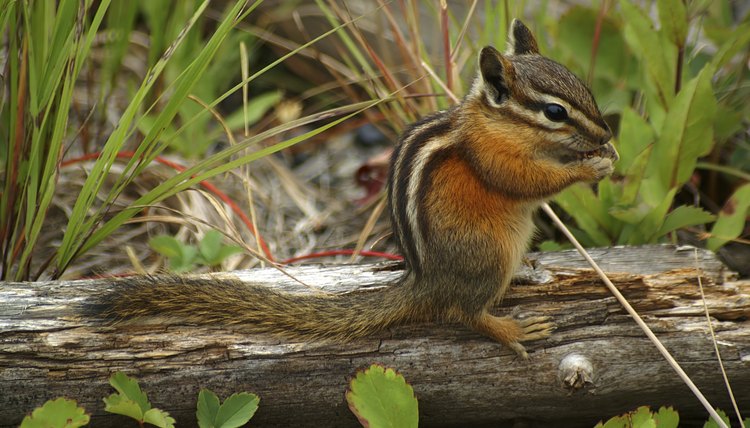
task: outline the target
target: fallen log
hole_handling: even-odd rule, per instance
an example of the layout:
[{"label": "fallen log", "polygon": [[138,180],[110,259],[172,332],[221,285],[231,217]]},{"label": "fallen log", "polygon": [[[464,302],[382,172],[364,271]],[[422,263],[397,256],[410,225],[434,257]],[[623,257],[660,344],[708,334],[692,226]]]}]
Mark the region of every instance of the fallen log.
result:
[{"label": "fallen log", "polygon": [[[708,419],[705,411],[582,259],[572,251],[532,254],[497,312],[551,315],[558,327],[550,339],[529,343],[530,360],[519,360],[513,352],[458,325],[419,325],[394,328],[380,335],[346,344],[284,342],[271,337],[249,336],[232,329],[174,324],[155,326],[110,326],[82,317],[81,305],[118,283],[114,280],[0,283],[0,426],[18,426],[23,416],[52,397],[65,396],[77,400],[92,416],[92,427],[135,426],[124,419],[104,412],[102,398],[112,393],[107,377],[119,370],[137,378],[154,406],[169,411],[180,427],[195,426],[195,405],[199,388],[209,388],[223,398],[235,392],[250,391],[261,396],[260,409],[250,423],[254,426],[358,426],[343,397],[349,380],[358,370],[377,362],[398,369],[412,385],[419,400],[421,426],[505,426],[522,422],[529,426],[592,426],[599,420],[643,406],[674,405],[681,413],[681,426]],[[738,280],[708,251],[667,246],[600,248],[591,253],[714,405],[731,411],[710,336],[698,282],[700,277],[722,359],[741,409],[750,415],[750,280]],[[394,264],[377,265],[286,267],[287,275],[273,268],[231,273],[239,278],[299,292],[309,292],[308,285],[338,292],[383,285],[401,275]]]}]

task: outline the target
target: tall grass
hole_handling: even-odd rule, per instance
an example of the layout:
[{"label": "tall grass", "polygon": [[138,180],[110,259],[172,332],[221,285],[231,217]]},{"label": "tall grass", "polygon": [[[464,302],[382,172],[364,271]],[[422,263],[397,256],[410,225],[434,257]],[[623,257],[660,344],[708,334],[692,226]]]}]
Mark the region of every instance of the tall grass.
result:
[{"label": "tall grass", "polygon": [[[206,179],[313,137],[359,113],[393,139],[409,123],[436,110],[450,107],[467,91],[475,72],[475,53],[484,45],[504,46],[508,23],[515,17],[525,18],[537,33],[541,50],[587,78],[616,130],[622,159],[614,177],[601,183],[598,193],[582,185],[569,190],[556,200],[577,224],[576,235],[588,245],[653,242],[673,239],[675,230],[714,224],[709,245],[715,249],[739,236],[745,226],[747,179],[742,154],[750,152],[738,136],[747,122],[747,77],[740,72],[750,43],[747,18],[736,25],[724,3],[691,2],[687,7],[679,0],[658,1],[659,22],[631,1],[603,2],[594,7],[575,6],[557,14],[548,12],[551,1],[531,12],[525,2],[470,1],[459,6],[448,2],[380,1],[354,14],[346,3],[318,0],[314,4],[329,28],[304,42],[294,42],[247,22],[261,0],[232,2],[214,21],[207,19],[208,1],[181,1],[175,11],[148,0],[128,2],[62,0],[58,2],[6,0],[0,14],[6,53],[0,128],[3,183],[0,198],[0,247],[2,251],[2,280],[61,276],[74,262],[121,228],[142,210]],[[268,128],[214,154],[203,155],[218,133],[207,125],[219,103],[256,81],[293,54],[311,57],[332,76],[328,92],[312,87],[324,106],[295,121]],[[92,164],[53,253],[40,260],[40,238],[62,173],[59,165],[68,153],[100,153]],[[142,174],[149,164],[167,149],[202,158],[191,166],[147,190],[128,206],[120,207],[121,193]],[[230,69],[239,63],[239,44],[255,47],[258,40],[286,47],[287,54],[226,89]],[[138,80],[121,78],[129,50],[142,27],[151,28],[145,53],[147,69]],[[705,203],[688,204],[691,192],[702,192],[691,183],[703,174],[735,191],[734,196],[707,189]],[[74,94],[83,87],[97,104],[87,112],[78,112]],[[277,90],[248,101],[263,112],[281,97]],[[124,149],[135,152],[120,174],[111,174],[116,157]],[[110,106],[125,98],[112,127],[107,127]],[[335,48],[335,55],[324,54],[315,47],[323,38]],[[95,60],[93,45],[106,39],[106,55]],[[385,45],[370,34],[373,24],[389,37]],[[291,129],[318,123],[293,138],[282,138]],[[236,124],[250,116],[238,111],[227,119]],[[259,143],[273,140],[277,143],[257,150]],[[385,208],[382,202],[373,213],[373,219]],[[331,99],[348,101],[331,106]]]},{"label": "tall grass", "polygon": [[57,4],[50,2],[9,2],[3,17],[3,33],[7,34],[8,60],[8,91],[2,112],[5,133],[4,162],[5,183],[0,204],[0,242],[3,252],[2,280],[29,278],[31,256],[54,192],[58,165],[68,129],[70,105],[76,80],[109,4],[106,0],[101,2],[90,21],[86,19],[90,2],[83,7],[75,0],[64,0]]},{"label": "tall grass", "polygon": [[[204,109],[197,111],[185,106],[195,104],[189,98],[205,80],[217,53],[235,31],[236,25],[248,16],[262,1],[238,1],[227,9],[209,36],[199,42],[194,39],[196,21],[203,19],[209,1],[195,2],[187,21],[172,22],[175,36],[172,41],[156,39],[152,46],[165,48],[158,56],[151,50],[152,64],[139,84],[129,95],[130,99],[107,138],[98,149],[99,157],[93,164],[72,208],[60,242],[52,256],[31,268],[44,222],[61,173],[60,165],[65,153],[81,141],[69,118],[75,90],[85,63],[90,59],[92,43],[106,19],[113,39],[112,54],[104,62],[99,99],[104,103],[110,93],[136,14],[140,13],[153,22],[166,22],[168,10],[152,8],[151,2],[122,2],[115,5],[117,15],[127,17],[120,21],[111,18],[110,1],[102,1],[92,10],[93,3],[64,0],[60,2],[11,2],[1,16],[8,52],[7,95],[2,106],[2,131],[8,144],[3,148],[4,186],[0,204],[0,244],[2,248],[2,279],[22,280],[46,276],[57,279],[78,258],[99,244],[145,207],[155,204],[206,179],[285,148],[323,132],[387,98],[391,94],[381,94],[383,98],[355,103],[316,114],[277,126],[199,161],[149,190],[128,206],[121,209],[114,208],[119,196],[170,143],[211,115]],[[326,124],[259,150],[241,154],[261,142],[300,125],[314,123],[323,118]],[[296,52],[292,51],[206,103],[210,109]],[[133,155],[111,185],[104,187],[118,154],[126,146],[133,147]],[[180,70],[168,79],[163,78],[167,70]],[[312,44],[338,30],[334,29],[307,44]],[[179,50],[188,43],[191,49],[189,54]],[[185,113],[178,123],[175,119],[181,112]],[[172,130],[167,139],[164,132]]]}]

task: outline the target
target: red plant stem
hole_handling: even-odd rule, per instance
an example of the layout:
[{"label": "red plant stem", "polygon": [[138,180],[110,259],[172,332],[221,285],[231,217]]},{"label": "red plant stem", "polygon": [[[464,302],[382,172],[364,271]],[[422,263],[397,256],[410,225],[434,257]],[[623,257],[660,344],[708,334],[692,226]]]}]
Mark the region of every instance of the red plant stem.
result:
[{"label": "red plant stem", "polygon": [[[240,218],[253,235],[258,237],[259,244],[268,260],[273,262],[274,258],[266,243],[255,230],[251,221],[233,200],[212,184],[206,181],[201,181],[199,184],[229,206]],[[99,158],[102,153],[96,152],[61,162],[60,166],[64,167],[87,160],[91,160]],[[159,156],[157,156],[154,161],[181,172],[188,168],[184,166]],[[117,159],[132,159],[136,154],[131,151],[121,151],[116,154]]]},{"label": "red plant stem", "polygon": [[[28,50],[28,35],[24,35],[23,46],[21,56],[21,66],[19,74],[16,119],[14,140],[13,159],[8,159],[10,168],[8,172],[8,195],[6,209],[6,223],[0,231],[0,242],[4,242],[5,255],[2,272],[2,278],[6,279],[9,272],[7,269],[11,266],[11,260],[16,259],[18,246],[12,251],[10,249],[12,238],[12,226],[16,220],[16,208],[18,173],[20,163],[20,159],[25,133],[24,125],[27,76]],[[19,234],[19,243],[23,238],[23,234]]]},{"label": "red plant stem", "polygon": [[[398,261],[403,260],[402,256],[394,254],[374,251],[336,250],[328,250],[290,258],[281,262],[284,264],[288,264],[303,260],[325,257],[340,255],[351,255],[355,254],[367,257],[380,257],[385,259]],[[231,198],[209,182],[202,180],[199,184],[228,205],[238,215],[249,230],[255,235],[255,229],[250,220]],[[97,152],[66,160],[59,165],[63,167],[89,160],[98,159],[101,153]],[[159,156],[157,156],[154,161],[179,171],[184,171],[186,167]],[[275,261],[265,241],[258,235],[259,243],[269,261]],[[135,153],[131,151],[122,151],[117,153],[116,157],[119,159],[132,159]]]},{"label": "red plant stem", "polygon": [[600,43],[601,31],[602,25],[608,6],[608,2],[603,0],[597,17],[594,36],[592,42],[590,62],[589,70],[587,78],[587,82],[590,87],[593,82],[595,63],[598,51],[598,47]]}]

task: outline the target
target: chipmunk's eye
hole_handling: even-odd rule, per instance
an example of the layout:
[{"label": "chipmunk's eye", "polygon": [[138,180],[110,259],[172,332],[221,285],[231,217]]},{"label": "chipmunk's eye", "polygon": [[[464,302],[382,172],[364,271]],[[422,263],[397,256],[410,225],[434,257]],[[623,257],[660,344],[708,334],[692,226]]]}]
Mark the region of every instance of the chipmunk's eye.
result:
[{"label": "chipmunk's eye", "polygon": [[568,118],[568,114],[565,108],[558,104],[552,103],[544,105],[543,109],[544,115],[550,120],[554,122],[560,122],[564,121]]}]

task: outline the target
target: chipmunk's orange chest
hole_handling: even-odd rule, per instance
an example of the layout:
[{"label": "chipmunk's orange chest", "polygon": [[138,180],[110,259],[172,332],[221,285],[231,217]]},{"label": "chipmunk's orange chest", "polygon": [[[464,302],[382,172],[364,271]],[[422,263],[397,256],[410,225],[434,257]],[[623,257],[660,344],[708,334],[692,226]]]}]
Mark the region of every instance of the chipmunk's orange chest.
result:
[{"label": "chipmunk's orange chest", "polygon": [[504,228],[498,224],[507,224],[512,225],[526,217],[524,208],[526,203],[508,198],[484,185],[476,174],[466,162],[457,155],[453,155],[446,159],[432,171],[432,175],[429,179],[431,188],[426,201],[427,212],[432,213],[443,227],[470,227],[480,230],[485,233],[501,233]]},{"label": "chipmunk's orange chest", "polygon": [[485,257],[495,260],[503,273],[511,274],[527,249],[528,243],[533,233],[532,213],[538,204],[532,202],[516,200],[508,197],[487,187],[466,162],[456,154],[446,159],[431,172],[430,183],[431,188],[425,203],[426,212],[430,214],[427,220],[432,233],[437,234],[449,233],[455,236],[464,236],[467,241],[484,249],[481,253],[470,251],[473,257]]}]

